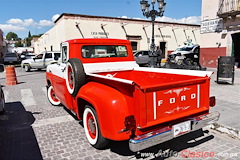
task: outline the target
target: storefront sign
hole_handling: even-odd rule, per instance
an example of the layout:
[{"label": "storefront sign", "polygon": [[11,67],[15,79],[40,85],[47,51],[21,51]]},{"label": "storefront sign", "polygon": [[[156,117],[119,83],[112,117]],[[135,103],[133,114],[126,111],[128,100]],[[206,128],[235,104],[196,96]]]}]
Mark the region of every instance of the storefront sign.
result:
[{"label": "storefront sign", "polygon": [[155,35],[156,38],[171,38],[171,35]]},{"label": "storefront sign", "polygon": [[107,38],[105,37],[109,36],[109,32],[91,32],[91,34],[93,37],[94,38]]},{"label": "storefront sign", "polygon": [[201,24],[201,34],[205,33],[209,33],[220,32],[223,30],[223,24],[222,19],[214,19],[216,20],[212,20],[202,21]]}]

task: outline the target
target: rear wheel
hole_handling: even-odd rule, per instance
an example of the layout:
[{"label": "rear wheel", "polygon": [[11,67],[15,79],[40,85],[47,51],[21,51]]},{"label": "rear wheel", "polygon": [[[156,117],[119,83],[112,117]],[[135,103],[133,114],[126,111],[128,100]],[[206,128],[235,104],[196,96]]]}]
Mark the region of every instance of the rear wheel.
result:
[{"label": "rear wheel", "polygon": [[183,59],[179,59],[177,62],[177,65],[182,65],[183,63]]},{"label": "rear wheel", "polygon": [[58,106],[62,103],[60,101],[56,96],[54,90],[52,86],[49,86],[47,90],[47,96],[50,103],[54,106]]},{"label": "rear wheel", "polygon": [[193,61],[189,58],[188,57],[185,61],[187,65],[192,65]]},{"label": "rear wheel", "polygon": [[90,144],[94,147],[98,149],[102,149],[108,146],[109,140],[103,137],[101,133],[101,131],[99,125],[98,119],[96,113],[96,112],[93,108],[93,107],[87,105],[85,108],[83,115],[83,123],[86,136]]}]

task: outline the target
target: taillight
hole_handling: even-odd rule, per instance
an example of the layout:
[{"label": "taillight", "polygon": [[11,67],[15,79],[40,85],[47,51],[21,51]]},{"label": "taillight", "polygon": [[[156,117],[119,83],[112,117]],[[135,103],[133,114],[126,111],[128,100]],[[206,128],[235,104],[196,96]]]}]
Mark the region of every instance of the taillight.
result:
[{"label": "taillight", "polygon": [[136,121],[134,117],[135,116],[129,116],[125,118],[125,122],[124,122],[126,130],[135,130],[136,128]]},{"label": "taillight", "polygon": [[216,105],[216,100],[215,96],[211,96],[213,97],[210,97],[210,106],[213,107]]},{"label": "taillight", "polygon": [[136,129],[136,121],[134,116],[129,116],[127,117],[126,117],[124,122],[125,128],[121,130],[118,132],[119,134],[123,132],[125,132],[129,133],[131,131],[135,131]]}]

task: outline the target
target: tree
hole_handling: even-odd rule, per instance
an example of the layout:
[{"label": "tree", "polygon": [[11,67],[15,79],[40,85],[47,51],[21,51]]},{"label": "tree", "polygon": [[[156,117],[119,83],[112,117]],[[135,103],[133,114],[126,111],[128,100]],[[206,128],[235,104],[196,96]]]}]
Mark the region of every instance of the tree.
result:
[{"label": "tree", "polygon": [[38,35],[32,35],[32,37],[40,37],[44,34],[40,34]]},{"label": "tree", "polygon": [[6,39],[9,40],[13,40],[16,41],[14,40],[19,40],[19,39],[17,34],[13,32],[9,32],[6,36]]},{"label": "tree", "polygon": [[30,32],[29,30],[28,37],[28,38],[32,37]]},{"label": "tree", "polygon": [[23,45],[21,41],[17,41],[15,44],[15,47],[23,47]]},{"label": "tree", "polygon": [[31,45],[31,43],[32,37],[27,37],[29,38],[25,38],[24,40],[27,47],[30,47]]},{"label": "tree", "polygon": [[28,37],[24,39],[24,42],[27,47],[30,47],[31,45],[31,40],[33,39],[33,35],[32,37],[30,31],[28,33]]}]

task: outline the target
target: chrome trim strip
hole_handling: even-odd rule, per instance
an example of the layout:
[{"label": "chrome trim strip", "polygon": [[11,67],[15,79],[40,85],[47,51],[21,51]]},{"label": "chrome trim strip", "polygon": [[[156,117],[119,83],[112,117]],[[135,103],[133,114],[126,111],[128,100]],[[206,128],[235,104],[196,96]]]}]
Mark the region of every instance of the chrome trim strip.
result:
[{"label": "chrome trim strip", "polygon": [[[129,140],[129,147],[131,151],[136,152],[150,147],[164,142],[170,140],[174,138],[172,129],[168,126],[167,127],[159,129],[159,130],[151,132],[148,133],[143,135],[137,136]],[[214,112],[206,115],[203,115],[187,119],[187,120],[185,121],[190,120],[192,124],[192,128],[190,132],[187,133],[189,133],[195,131],[204,127],[215,122],[219,119],[220,113],[218,112]]]}]

